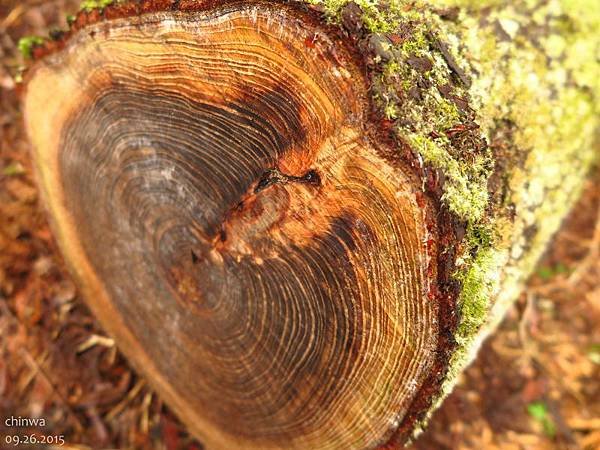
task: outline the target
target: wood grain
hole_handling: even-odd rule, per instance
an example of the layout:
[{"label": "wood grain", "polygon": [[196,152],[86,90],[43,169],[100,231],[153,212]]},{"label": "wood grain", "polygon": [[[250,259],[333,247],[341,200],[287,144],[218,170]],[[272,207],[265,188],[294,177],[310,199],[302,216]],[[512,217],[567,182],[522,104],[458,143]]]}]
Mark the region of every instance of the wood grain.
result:
[{"label": "wood grain", "polygon": [[368,448],[384,443],[398,426],[434,364],[440,307],[429,289],[436,277],[436,229],[425,221],[434,211],[406,164],[381,143],[370,126],[366,83],[352,56],[326,32],[308,22],[292,7],[257,2],[232,4],[197,12],[167,11],[105,21],[85,27],[70,38],[65,48],[41,60],[28,75],[25,114],[41,185],[59,243],[92,309],[126,355],[209,448],[286,449]]}]

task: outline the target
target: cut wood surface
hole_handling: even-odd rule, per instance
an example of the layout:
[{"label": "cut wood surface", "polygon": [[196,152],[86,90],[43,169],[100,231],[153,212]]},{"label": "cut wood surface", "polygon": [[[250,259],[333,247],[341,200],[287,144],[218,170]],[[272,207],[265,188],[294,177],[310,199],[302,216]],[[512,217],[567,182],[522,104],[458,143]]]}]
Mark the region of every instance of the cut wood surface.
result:
[{"label": "cut wood surface", "polygon": [[597,153],[598,38],[593,33],[600,13],[595,6],[586,20],[562,13],[560,3],[487,8],[406,2],[387,4],[331,2],[313,4],[271,1],[135,1],[90,6],[79,13],[70,30],[30,49],[36,61],[25,74],[25,120],[32,146],[38,179],[59,245],[92,310],[129,359],[209,449],[356,449],[399,446],[417,433],[510,304],[577,194]]}]

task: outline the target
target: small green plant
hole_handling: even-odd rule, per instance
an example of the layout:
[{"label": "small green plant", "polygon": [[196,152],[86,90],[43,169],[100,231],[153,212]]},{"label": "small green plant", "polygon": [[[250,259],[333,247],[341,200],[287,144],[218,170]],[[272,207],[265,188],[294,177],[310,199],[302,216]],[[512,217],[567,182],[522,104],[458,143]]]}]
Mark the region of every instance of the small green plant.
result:
[{"label": "small green plant", "polygon": [[587,353],[588,358],[595,364],[596,364],[600,365],[600,343],[596,343],[589,346]]},{"label": "small green plant", "polygon": [[564,264],[560,262],[552,266],[542,266],[537,270],[537,274],[542,280],[547,281],[553,278],[558,275],[563,274],[569,274],[571,270]]},{"label": "small green plant", "polygon": [[20,52],[24,58],[32,58],[32,51],[35,46],[43,44],[44,39],[38,36],[28,36],[20,39],[18,43],[18,48]]},{"label": "small green plant", "polygon": [[546,404],[542,402],[531,402],[527,407],[527,411],[529,415],[541,425],[544,433],[547,437],[553,438],[556,434],[556,428],[554,422],[549,413],[548,408]]},{"label": "small green plant", "polygon": [[5,176],[14,176],[23,174],[25,171],[24,167],[18,162],[13,162],[7,166],[2,169],[1,174]]}]

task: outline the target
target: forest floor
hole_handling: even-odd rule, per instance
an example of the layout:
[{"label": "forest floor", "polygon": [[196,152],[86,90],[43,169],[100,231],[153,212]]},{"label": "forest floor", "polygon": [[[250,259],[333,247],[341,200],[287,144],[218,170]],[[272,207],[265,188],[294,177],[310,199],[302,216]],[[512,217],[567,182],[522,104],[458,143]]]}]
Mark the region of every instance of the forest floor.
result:
[{"label": "forest floor", "polygon": [[[15,77],[23,61],[16,47],[19,38],[30,34],[45,35],[51,26],[65,26],[66,14],[75,11],[80,0],[0,0],[0,417],[45,417],[46,426],[25,428],[18,431],[65,438],[63,449],[201,449],[141,378],[133,373],[110,339],[106,337],[79,296],[62,263],[39,203],[22,124]],[[568,219],[522,295],[493,337],[485,343],[476,362],[467,370],[457,388],[434,417],[429,428],[411,449],[415,450],[450,449],[600,449],[600,172],[590,179],[584,195]],[[0,426],[0,437],[16,430]],[[1,441],[0,448],[11,448]]]}]

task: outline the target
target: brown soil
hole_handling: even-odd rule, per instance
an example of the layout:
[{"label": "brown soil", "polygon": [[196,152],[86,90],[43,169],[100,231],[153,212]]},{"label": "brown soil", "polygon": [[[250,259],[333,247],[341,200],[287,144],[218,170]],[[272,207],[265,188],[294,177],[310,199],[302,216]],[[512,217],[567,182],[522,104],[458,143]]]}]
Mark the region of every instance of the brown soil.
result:
[{"label": "brown soil", "polygon": [[[55,25],[65,26],[66,13],[76,11],[79,0],[0,0],[0,419],[0,448],[27,448],[26,444],[15,447],[5,444],[6,435],[64,436],[66,444],[61,448],[174,449],[201,449],[139,376],[135,375],[84,305],[62,264],[38,200],[22,125],[15,77],[23,62],[16,47],[19,37],[35,34],[44,35]],[[600,172],[590,179],[586,192],[561,230],[525,291],[494,336],[484,345],[475,364],[466,371],[459,386],[435,415],[429,428],[411,449],[600,449],[600,268]],[[5,418],[44,417],[46,426],[5,427]],[[39,444],[30,448],[49,448]]]}]

